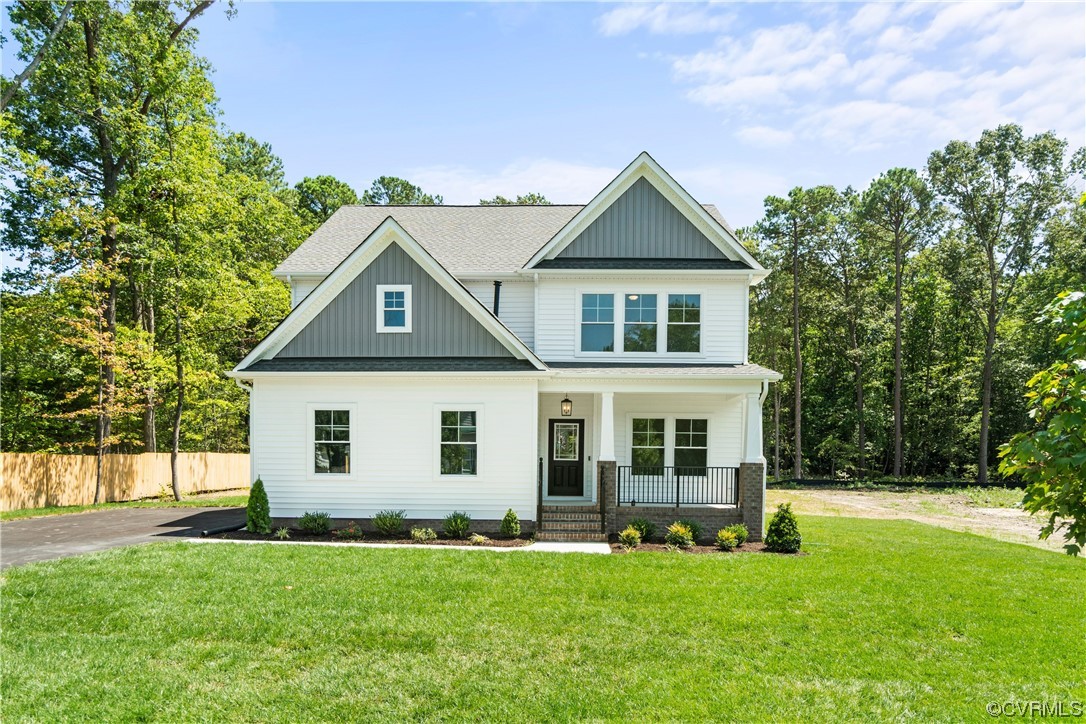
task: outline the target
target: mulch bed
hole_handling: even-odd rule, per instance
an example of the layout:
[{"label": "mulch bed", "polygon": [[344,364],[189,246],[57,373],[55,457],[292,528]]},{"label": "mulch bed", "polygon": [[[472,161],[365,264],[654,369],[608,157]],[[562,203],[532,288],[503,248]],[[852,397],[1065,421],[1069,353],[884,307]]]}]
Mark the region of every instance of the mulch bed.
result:
[{"label": "mulch bed", "polygon": [[[391,538],[375,533],[366,533],[361,540],[349,540],[338,538],[331,533],[316,535],[293,529],[291,530],[289,539],[281,541],[272,534],[266,535],[242,530],[218,534],[210,537],[231,540],[257,540],[271,542],[331,542],[348,544],[357,542],[372,543],[391,543],[424,546],[448,546],[452,545],[465,546],[472,545],[468,539],[452,539],[439,534],[437,539],[423,542],[415,541],[409,537]],[[520,547],[528,545],[531,541],[526,539],[491,538],[486,542],[477,545],[492,547]]]},{"label": "mulch bed", "polygon": [[[727,553],[712,545],[698,545],[678,551],[687,554],[710,554],[729,555],[737,553],[768,553],[764,543],[756,542],[748,542]],[[619,543],[612,541],[610,544],[612,553],[617,554],[648,552],[668,552],[668,548],[664,543],[645,542],[629,552]],[[801,552],[793,555],[807,555]]]}]

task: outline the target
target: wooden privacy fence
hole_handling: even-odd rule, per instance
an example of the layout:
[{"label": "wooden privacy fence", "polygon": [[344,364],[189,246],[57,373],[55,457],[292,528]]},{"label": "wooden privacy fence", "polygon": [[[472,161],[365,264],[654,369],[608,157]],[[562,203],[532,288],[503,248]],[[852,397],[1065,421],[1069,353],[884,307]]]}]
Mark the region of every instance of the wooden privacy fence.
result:
[{"label": "wooden privacy fence", "polygon": [[[94,500],[97,468],[96,456],[4,453],[0,457],[0,472],[2,476],[0,487],[0,510],[92,504]],[[157,496],[163,489],[171,486],[170,454],[166,453],[112,454],[104,456],[102,479],[102,500],[106,502],[126,501]],[[220,453],[179,453],[178,468],[181,491],[186,494],[248,487],[250,483],[249,455]]]}]

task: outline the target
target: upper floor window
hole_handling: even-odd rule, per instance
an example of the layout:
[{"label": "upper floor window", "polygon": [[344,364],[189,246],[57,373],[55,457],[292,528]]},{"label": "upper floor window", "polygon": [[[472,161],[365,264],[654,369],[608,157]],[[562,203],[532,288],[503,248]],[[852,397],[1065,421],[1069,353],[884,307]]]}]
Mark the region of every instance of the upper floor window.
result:
[{"label": "upper floor window", "polygon": [[700,324],[701,298],[700,294],[668,294],[667,351],[671,353],[695,353],[700,352]]},{"label": "upper floor window", "polygon": [[581,350],[587,352],[614,352],[614,294],[583,294],[582,299],[581,324]]},{"label": "upper floor window", "polygon": [[411,285],[377,285],[377,331],[385,333],[411,333],[412,320]]},{"label": "upper floor window", "polygon": [[623,352],[657,352],[657,294],[626,294],[625,299],[625,321],[623,337]]}]

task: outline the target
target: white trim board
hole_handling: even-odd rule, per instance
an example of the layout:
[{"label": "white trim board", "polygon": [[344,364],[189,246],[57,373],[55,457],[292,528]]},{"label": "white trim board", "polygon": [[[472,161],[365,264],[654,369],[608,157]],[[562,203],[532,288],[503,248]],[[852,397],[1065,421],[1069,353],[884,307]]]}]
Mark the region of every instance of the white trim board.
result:
[{"label": "white trim board", "polygon": [[553,259],[572,242],[615,201],[639,179],[644,178],[672,203],[685,217],[730,259],[747,263],[752,269],[743,273],[764,277],[768,273],[743,246],[735,235],[713,217],[646,152],[642,152],[617,176],[542,247],[533,256],[524,266],[524,270],[534,269],[535,265],[545,259]]},{"label": "white trim board", "polygon": [[231,376],[246,378],[245,368],[259,360],[274,357],[390,245],[397,244],[477,320],[489,332],[517,358],[529,360],[539,370],[545,370],[546,366],[522,341],[501,322],[458,281],[397,222],[390,215],[363,241],[232,370]]}]

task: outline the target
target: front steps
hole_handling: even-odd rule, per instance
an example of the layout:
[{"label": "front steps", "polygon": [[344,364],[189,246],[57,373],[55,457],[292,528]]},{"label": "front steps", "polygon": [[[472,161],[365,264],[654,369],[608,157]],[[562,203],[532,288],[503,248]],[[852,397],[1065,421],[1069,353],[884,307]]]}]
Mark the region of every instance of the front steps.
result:
[{"label": "front steps", "polygon": [[571,542],[606,542],[607,538],[602,532],[602,520],[598,505],[544,505],[541,523],[536,539],[540,541]]}]

